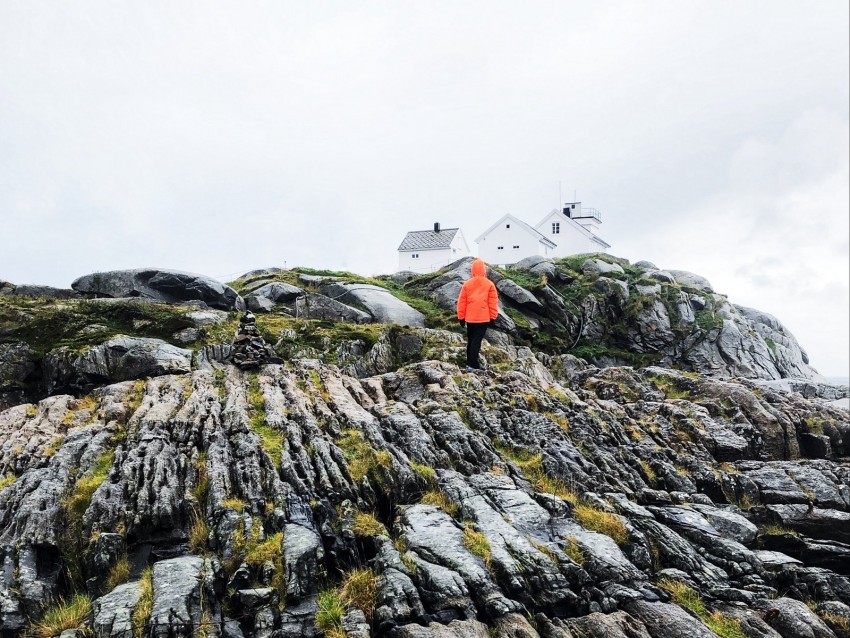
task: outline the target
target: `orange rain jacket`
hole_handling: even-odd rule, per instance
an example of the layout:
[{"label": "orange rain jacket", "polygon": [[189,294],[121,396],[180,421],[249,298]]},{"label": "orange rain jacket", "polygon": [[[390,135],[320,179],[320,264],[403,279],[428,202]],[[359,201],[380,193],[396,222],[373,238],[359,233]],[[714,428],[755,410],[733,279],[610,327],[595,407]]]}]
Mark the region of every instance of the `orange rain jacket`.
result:
[{"label": "orange rain jacket", "polygon": [[458,319],[471,323],[487,323],[496,319],[498,315],[498,294],[494,283],[486,277],[486,266],[484,261],[477,259],[471,265],[472,277],[463,284],[457,303],[457,313]]}]

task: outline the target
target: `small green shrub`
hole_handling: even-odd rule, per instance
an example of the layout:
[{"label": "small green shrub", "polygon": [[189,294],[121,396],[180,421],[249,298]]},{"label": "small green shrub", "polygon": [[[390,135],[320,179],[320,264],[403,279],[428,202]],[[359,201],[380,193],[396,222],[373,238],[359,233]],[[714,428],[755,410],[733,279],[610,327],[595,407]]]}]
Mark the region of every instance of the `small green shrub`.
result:
[{"label": "small green shrub", "polygon": [[583,527],[609,536],[619,545],[626,545],[629,539],[628,530],[620,517],[615,514],[599,509],[593,505],[588,503],[579,502],[574,508],[574,516]]},{"label": "small green shrub", "polygon": [[389,536],[386,528],[372,513],[356,512],[352,530],[357,537],[373,537],[379,535]]},{"label": "small green shrub", "polygon": [[125,555],[118,560],[111,568],[106,581],[105,588],[105,592],[110,592],[118,586],[126,582],[129,578],[130,566],[127,556]]},{"label": "small green shrub", "polygon": [[490,545],[485,535],[480,532],[475,530],[471,523],[467,523],[464,528],[463,537],[464,546],[472,553],[478,556],[484,560],[486,566],[489,568],[491,563],[492,557]]},{"label": "small green shrub", "polygon": [[575,536],[570,536],[565,539],[566,543],[564,550],[567,555],[578,565],[583,566],[586,560],[586,557]]},{"label": "small green shrub", "polygon": [[32,628],[33,634],[39,638],[53,638],[66,630],[82,627],[87,624],[92,611],[91,599],[87,594],[77,593],[67,602],[60,598],[53,606],[46,609],[40,621],[33,624]]},{"label": "small green shrub", "polygon": [[250,544],[246,552],[244,560],[248,565],[257,566],[263,565],[267,562],[274,562],[281,558],[283,554],[283,532],[278,532],[267,537],[264,541],[254,544]]},{"label": "small green shrub", "polygon": [[441,490],[430,490],[424,494],[420,502],[424,504],[432,505],[438,507],[444,511],[450,516],[454,518],[458,515],[460,508],[458,504],[453,501]]},{"label": "small green shrub", "polygon": [[344,638],[345,634],[342,628],[342,618],[345,613],[345,606],[337,590],[331,589],[320,592],[317,599],[317,603],[318,609],[315,620],[316,627],[325,633],[326,638]]},{"label": "small green shrub", "polygon": [[368,621],[371,622],[376,605],[377,595],[377,577],[371,569],[361,568],[349,572],[344,579],[340,597],[346,603],[362,610]]}]

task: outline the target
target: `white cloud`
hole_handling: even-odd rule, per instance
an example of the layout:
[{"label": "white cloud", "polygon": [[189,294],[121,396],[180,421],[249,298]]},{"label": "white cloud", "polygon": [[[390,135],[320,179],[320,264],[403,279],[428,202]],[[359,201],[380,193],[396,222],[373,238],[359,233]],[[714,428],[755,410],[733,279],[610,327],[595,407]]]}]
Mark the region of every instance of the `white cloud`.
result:
[{"label": "white cloud", "polygon": [[850,351],[848,245],[850,234],[850,202],[847,185],[850,181],[850,171],[847,123],[832,115],[816,110],[801,114],[778,138],[746,138],[728,160],[729,172],[727,187],[688,209],[675,224],[637,234],[627,245],[632,255],[639,255],[646,244],[652,241],[659,266],[690,270],[708,277],[718,292],[728,294],[733,303],[755,307],[774,314],[794,333],[808,353],[814,366],[827,374],[842,375]]}]

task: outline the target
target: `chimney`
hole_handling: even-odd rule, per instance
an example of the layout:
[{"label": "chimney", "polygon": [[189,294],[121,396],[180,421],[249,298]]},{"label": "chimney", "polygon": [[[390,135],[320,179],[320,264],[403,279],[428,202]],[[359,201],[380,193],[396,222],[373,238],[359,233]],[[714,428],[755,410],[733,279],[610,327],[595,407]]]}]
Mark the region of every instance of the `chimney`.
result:
[{"label": "chimney", "polygon": [[435,222],[433,227],[435,233],[439,233],[440,231],[440,224],[439,222]]}]

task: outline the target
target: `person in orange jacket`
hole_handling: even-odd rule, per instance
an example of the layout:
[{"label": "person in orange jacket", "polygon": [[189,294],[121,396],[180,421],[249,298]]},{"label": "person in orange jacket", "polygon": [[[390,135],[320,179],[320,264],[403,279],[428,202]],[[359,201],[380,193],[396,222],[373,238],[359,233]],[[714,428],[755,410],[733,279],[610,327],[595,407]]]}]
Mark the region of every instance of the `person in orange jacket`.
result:
[{"label": "person in orange jacket", "polygon": [[461,325],[467,327],[467,370],[481,370],[479,358],[480,348],[487,329],[493,325],[498,315],[498,294],[494,283],[486,277],[486,263],[480,259],[476,259],[471,266],[471,277],[463,285],[457,301],[457,316]]}]

